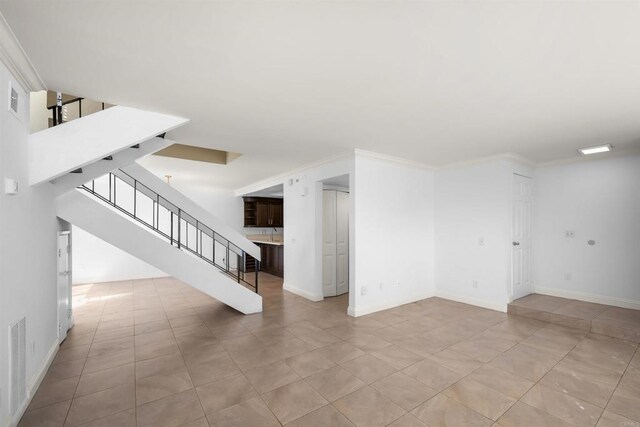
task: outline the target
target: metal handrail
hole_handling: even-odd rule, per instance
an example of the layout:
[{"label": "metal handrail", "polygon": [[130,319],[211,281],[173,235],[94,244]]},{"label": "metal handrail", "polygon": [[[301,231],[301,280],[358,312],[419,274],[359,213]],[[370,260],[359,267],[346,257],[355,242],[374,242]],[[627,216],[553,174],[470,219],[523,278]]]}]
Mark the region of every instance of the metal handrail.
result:
[{"label": "metal handrail", "polygon": [[[255,282],[251,283],[246,280],[246,252],[224,237],[125,172],[120,169],[103,176],[108,178],[108,184],[105,189],[106,195],[97,188],[95,179],[79,187],[167,239],[171,245],[194,255],[214,266],[240,283],[253,288],[258,293],[258,274],[260,261],[256,260],[255,275]],[[119,182],[124,183],[134,191],[132,200],[127,198],[123,199],[122,194],[117,192]],[[147,221],[149,215],[143,215],[139,208],[139,195],[151,205],[151,221]],[[216,244],[222,245],[223,255],[222,265],[216,258]],[[232,268],[230,260],[232,253],[236,258],[236,269]],[[169,217],[161,217],[161,207]],[[203,250],[210,238],[210,246]],[[195,238],[189,243],[190,234]],[[188,229],[191,225],[193,232]]]}]

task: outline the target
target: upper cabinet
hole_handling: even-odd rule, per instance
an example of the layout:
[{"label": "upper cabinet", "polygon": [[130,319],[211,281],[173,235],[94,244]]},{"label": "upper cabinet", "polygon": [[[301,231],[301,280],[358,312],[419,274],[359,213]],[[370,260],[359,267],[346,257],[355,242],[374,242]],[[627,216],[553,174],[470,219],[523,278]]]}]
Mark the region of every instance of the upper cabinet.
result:
[{"label": "upper cabinet", "polygon": [[273,198],[251,197],[244,197],[244,227],[283,227],[283,199]]}]

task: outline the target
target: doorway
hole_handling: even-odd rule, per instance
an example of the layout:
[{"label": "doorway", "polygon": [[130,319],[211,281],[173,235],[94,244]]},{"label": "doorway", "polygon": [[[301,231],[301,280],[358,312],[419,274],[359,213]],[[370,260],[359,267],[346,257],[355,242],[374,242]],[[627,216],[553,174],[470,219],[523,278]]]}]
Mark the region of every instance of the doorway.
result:
[{"label": "doorway", "polygon": [[58,309],[58,332],[59,342],[61,343],[66,339],[68,331],[70,327],[70,306],[71,274],[71,270],[70,255],[71,257],[70,235],[70,231],[61,231],[58,235],[58,268],[57,287]]},{"label": "doorway", "polygon": [[323,190],[323,262],[322,266],[323,276],[322,280],[323,286],[323,293],[325,297],[342,295],[349,292],[349,193],[341,190]]},{"label": "doorway", "polygon": [[532,240],[531,236],[532,220],[532,203],[533,205],[532,180],[530,177],[514,174],[513,179],[512,240],[512,297],[514,300],[523,297],[532,293],[531,269],[532,262]]}]

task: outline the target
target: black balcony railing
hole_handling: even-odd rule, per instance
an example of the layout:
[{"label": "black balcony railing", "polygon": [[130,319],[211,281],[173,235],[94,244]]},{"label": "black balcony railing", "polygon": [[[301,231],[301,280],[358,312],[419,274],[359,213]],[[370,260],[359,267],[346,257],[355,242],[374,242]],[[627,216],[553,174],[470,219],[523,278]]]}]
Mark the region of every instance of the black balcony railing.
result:
[{"label": "black balcony railing", "polygon": [[140,182],[120,169],[91,181],[79,187],[155,232],[165,239],[172,245],[202,259],[220,270],[238,282],[258,292],[258,277],[259,263],[256,259],[255,277],[253,283],[247,280],[246,274],[247,254],[232,242]]}]

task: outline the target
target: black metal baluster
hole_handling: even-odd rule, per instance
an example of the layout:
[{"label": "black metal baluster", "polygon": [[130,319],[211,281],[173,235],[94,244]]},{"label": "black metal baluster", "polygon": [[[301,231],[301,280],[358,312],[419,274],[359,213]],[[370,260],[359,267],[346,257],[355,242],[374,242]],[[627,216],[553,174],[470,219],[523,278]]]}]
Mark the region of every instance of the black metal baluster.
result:
[{"label": "black metal baluster", "polygon": [[133,215],[134,219],[136,219],[137,209],[137,180],[134,180],[134,188],[133,207]]},{"label": "black metal baluster", "polygon": [[258,281],[260,265],[260,260],[259,262],[256,258],[255,263],[255,292],[258,293]]},{"label": "black metal baluster", "polygon": [[181,246],[181,210],[182,209],[178,208],[178,247],[180,250]]},{"label": "black metal baluster", "polygon": [[174,223],[173,219],[174,215],[173,211],[170,211],[170,228],[171,226],[170,233],[170,242],[173,247],[174,240],[173,236],[174,232]]}]

